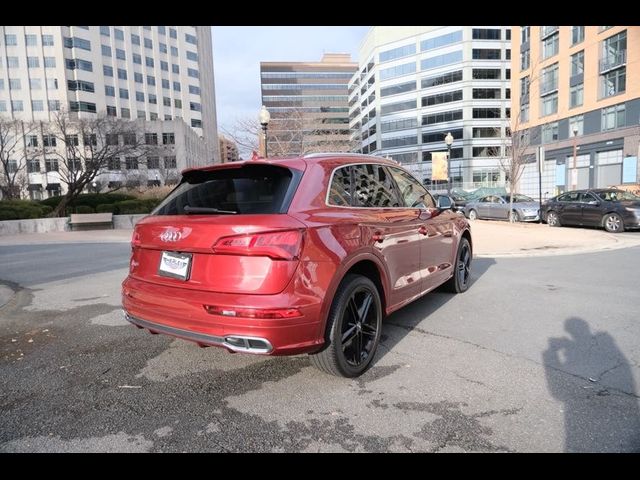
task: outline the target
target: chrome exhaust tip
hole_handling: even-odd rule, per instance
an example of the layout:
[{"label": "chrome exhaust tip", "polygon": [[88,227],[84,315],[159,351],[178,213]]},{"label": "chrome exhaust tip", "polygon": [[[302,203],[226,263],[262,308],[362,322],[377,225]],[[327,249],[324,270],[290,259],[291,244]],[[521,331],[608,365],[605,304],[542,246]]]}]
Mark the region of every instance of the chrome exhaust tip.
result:
[{"label": "chrome exhaust tip", "polygon": [[267,353],[271,352],[273,348],[269,341],[265,339],[257,337],[250,337],[244,336],[232,335],[230,336],[226,336],[224,340],[224,346],[232,350],[241,352],[252,353]]}]

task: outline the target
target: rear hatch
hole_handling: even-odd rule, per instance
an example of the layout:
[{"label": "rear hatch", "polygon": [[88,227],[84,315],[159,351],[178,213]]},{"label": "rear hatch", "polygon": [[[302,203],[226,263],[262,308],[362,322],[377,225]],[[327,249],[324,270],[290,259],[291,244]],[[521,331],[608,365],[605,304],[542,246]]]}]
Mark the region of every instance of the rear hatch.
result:
[{"label": "rear hatch", "polygon": [[207,170],[193,170],[184,172],[182,182],[151,214],[136,225],[133,236],[130,275],[135,278],[158,284],[213,292],[247,294],[273,294],[283,291],[297,268],[304,235],[304,225],[286,213],[302,173],[296,169],[258,162]]}]

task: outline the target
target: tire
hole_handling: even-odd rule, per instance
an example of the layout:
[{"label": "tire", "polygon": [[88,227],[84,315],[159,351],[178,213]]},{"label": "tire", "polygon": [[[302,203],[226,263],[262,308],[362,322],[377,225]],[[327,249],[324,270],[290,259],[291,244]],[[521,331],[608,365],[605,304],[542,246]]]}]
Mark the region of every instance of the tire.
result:
[{"label": "tire", "polygon": [[466,238],[462,237],[460,241],[454,265],[454,271],[453,275],[444,285],[444,289],[452,293],[463,293],[468,290],[470,282],[470,269],[472,258],[472,252],[470,244]]},{"label": "tire", "polygon": [[509,218],[510,222],[521,222],[520,216],[518,212],[516,210],[512,210]]},{"label": "tire", "polygon": [[621,217],[616,213],[609,213],[604,216],[602,224],[607,232],[612,233],[619,233],[624,231],[624,223]]},{"label": "tire", "polygon": [[[380,295],[374,283],[368,278],[362,275],[348,274],[340,283],[330,309],[327,322],[324,348],[320,351],[310,355],[311,362],[315,367],[324,372],[332,375],[350,378],[359,376],[367,370],[373,360],[380,340],[382,321],[382,307]],[[367,302],[369,307],[364,311]]]},{"label": "tire", "polygon": [[476,210],[472,209],[469,211],[468,218],[470,220],[476,220],[478,217]]},{"label": "tire", "polygon": [[553,227],[557,227],[561,226],[559,218],[557,213],[553,211],[548,211],[546,217],[546,222],[549,226]]}]

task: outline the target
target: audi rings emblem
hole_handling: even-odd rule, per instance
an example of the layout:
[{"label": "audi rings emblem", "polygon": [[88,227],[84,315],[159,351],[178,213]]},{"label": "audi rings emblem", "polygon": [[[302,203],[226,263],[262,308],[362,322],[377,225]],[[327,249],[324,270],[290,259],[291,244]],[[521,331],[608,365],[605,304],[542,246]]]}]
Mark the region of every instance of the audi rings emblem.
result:
[{"label": "audi rings emblem", "polygon": [[175,242],[179,241],[182,237],[182,233],[180,231],[171,229],[167,229],[162,234],[161,233],[159,238],[164,242]]}]

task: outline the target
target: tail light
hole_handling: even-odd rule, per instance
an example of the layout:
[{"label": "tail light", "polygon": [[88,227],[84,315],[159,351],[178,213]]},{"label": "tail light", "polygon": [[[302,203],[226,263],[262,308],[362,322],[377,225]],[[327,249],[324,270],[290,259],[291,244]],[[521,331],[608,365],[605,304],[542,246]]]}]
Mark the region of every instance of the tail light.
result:
[{"label": "tail light", "polygon": [[289,260],[298,258],[302,245],[303,230],[287,230],[285,231],[265,232],[250,234],[225,237],[219,239],[213,247],[214,252],[224,254],[250,256],[266,256],[274,259]]},{"label": "tail light", "polygon": [[131,242],[131,246],[133,250],[135,248],[141,245],[140,235],[138,231],[134,231],[132,237]]}]

